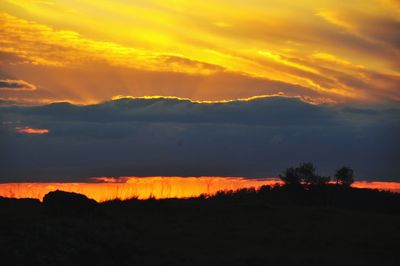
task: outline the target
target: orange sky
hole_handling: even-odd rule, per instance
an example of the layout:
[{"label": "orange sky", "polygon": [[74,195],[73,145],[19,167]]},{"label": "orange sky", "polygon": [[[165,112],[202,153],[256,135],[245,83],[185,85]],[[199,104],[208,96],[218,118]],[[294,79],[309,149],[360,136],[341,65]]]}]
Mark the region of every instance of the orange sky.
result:
[{"label": "orange sky", "polygon": [[[71,192],[81,193],[100,202],[117,198],[122,199],[128,199],[136,196],[140,199],[146,199],[150,197],[161,198],[184,198],[198,196],[202,194],[212,195],[221,190],[236,190],[240,188],[253,187],[258,188],[263,185],[273,185],[280,181],[270,179],[255,179],[235,178],[213,177],[203,177],[199,178],[193,177],[150,177],[142,178],[130,177],[128,178],[122,178],[118,179],[108,178],[103,179],[101,183],[6,183],[0,184],[0,196],[18,198],[36,198],[42,200],[45,194],[56,189]],[[117,180],[121,180],[118,182],[113,182]]]},{"label": "orange sky", "polygon": [[[128,199],[136,196],[140,199],[146,199],[150,197],[161,198],[184,198],[198,196],[202,194],[212,195],[218,191],[227,190],[234,190],[253,187],[258,188],[264,185],[273,185],[282,183],[280,180],[272,178],[266,179],[250,179],[235,177],[231,178],[221,177],[148,177],[144,178],[130,177],[116,179],[112,178],[98,178],[99,183],[6,183],[0,184],[0,196],[18,198],[34,198],[42,200],[45,194],[56,189],[83,194],[99,202],[117,198],[122,199]],[[396,182],[372,182],[361,181],[353,183],[353,187],[387,190],[395,192],[400,192],[400,183]]]},{"label": "orange sky", "polygon": [[195,100],[228,100],[262,95],[281,94],[292,96],[300,96],[307,100],[317,102],[352,102],[385,104],[400,99],[398,87],[400,80],[400,2],[395,0],[348,1],[322,0],[281,1],[239,0],[194,1],[166,0],[132,1],[80,0],[3,0],[0,5],[0,99],[34,104],[65,100],[85,104],[107,100],[117,95],[139,96],[156,95],[185,97]]}]

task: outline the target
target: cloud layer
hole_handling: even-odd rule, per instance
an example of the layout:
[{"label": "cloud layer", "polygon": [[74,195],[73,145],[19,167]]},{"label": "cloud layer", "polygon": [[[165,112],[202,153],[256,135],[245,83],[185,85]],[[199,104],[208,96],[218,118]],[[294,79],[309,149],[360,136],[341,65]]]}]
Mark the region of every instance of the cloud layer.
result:
[{"label": "cloud layer", "polygon": [[393,0],[349,1],[324,0],[240,1],[216,0],[211,4],[206,1],[131,1],[78,1],[41,1],[3,0],[0,12],[0,138],[1,180],[17,180],[48,179],[71,180],[93,176],[153,175],[214,175],[275,176],[284,168],[302,161],[315,161],[327,175],[343,164],[350,164],[362,178],[381,179],[400,179],[396,165],[399,158],[400,44],[400,4]]},{"label": "cloud layer", "polygon": [[[71,181],[94,176],[203,176],[245,176],[250,177],[275,176],[286,167],[304,161],[314,161],[320,168],[320,172],[330,174],[337,168],[345,164],[354,167],[358,178],[378,180],[400,180],[397,164],[399,156],[400,111],[396,109],[366,109],[342,106],[311,105],[297,98],[271,97],[221,103],[198,103],[187,100],[169,98],[143,99],[120,99],[93,105],[79,106],[66,103],[56,103],[37,107],[19,106],[0,106],[2,122],[0,134],[1,148],[0,158],[2,163],[0,174],[1,181],[27,181],[38,180]],[[48,134],[23,134],[16,132],[23,127],[47,129]]]},{"label": "cloud layer", "polygon": [[229,100],[260,95],[271,95],[281,91],[284,95],[308,97],[316,102],[360,103],[394,105],[400,100],[398,85],[400,81],[399,8],[397,1],[382,0],[337,2],[333,0],[315,1],[306,0],[296,1],[233,1],[222,0],[214,1],[212,5],[203,1],[136,1],[134,5],[126,1],[82,1],[77,5],[70,1],[39,1],[5,0],[0,13],[0,49],[2,78],[24,80],[41,86],[38,90],[29,92],[13,90],[2,93],[1,99],[35,104],[63,100],[84,104],[104,101],[118,94],[135,96],[156,95],[185,97],[197,100]]}]

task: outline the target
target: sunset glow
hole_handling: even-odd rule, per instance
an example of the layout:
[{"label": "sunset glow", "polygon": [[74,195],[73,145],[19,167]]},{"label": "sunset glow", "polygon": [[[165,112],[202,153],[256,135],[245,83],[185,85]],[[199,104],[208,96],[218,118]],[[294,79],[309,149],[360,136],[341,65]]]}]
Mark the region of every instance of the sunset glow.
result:
[{"label": "sunset glow", "polygon": [[[200,196],[201,194],[212,195],[219,191],[235,190],[243,188],[259,188],[264,185],[268,185],[272,186],[283,183],[280,180],[272,178],[266,179],[255,179],[216,177],[148,177],[144,178],[132,177],[126,177],[121,179],[104,177],[94,179],[100,183],[6,183],[0,184],[0,196],[15,198],[33,198],[42,200],[46,193],[56,190],[61,190],[83,194],[99,202],[115,199],[128,199],[134,197],[141,199],[146,199],[153,197],[157,199],[168,198],[184,198]],[[386,190],[396,192],[400,192],[400,183],[392,182],[368,182],[362,181],[353,183],[353,187]]]},{"label": "sunset glow", "polygon": [[394,192],[400,193],[400,183],[398,182],[377,182],[379,181],[371,182],[363,181],[359,181],[352,184],[353,187],[360,188],[375,189],[382,190],[386,190]]},{"label": "sunset glow", "polygon": [[[339,167],[347,165],[354,170],[356,180],[386,181],[398,179],[400,96],[400,2],[396,0],[345,1],[329,0],[217,0],[213,1],[151,0],[2,0],[0,6],[0,152],[0,182],[11,189],[11,194],[40,198],[52,188],[81,192],[101,201],[109,198],[150,197],[188,197],[220,190],[262,185],[265,180],[204,178],[194,179],[167,178],[157,179],[153,176],[239,176],[245,178],[263,176],[276,177],[293,164],[312,162],[323,172],[333,176]],[[146,179],[120,179],[116,182],[70,183],[93,176],[150,176]],[[354,186],[397,190],[396,183],[359,183]],[[16,187],[34,187],[30,192],[24,188],[15,193]],[[42,183],[53,177],[58,183]],[[207,187],[211,179],[213,187]]]},{"label": "sunset glow", "polygon": [[71,265],[130,265],[306,265],[318,262],[322,265],[393,265],[398,243],[400,199],[400,0],[81,0],[0,0],[0,227],[1,265]]},{"label": "sunset glow", "polygon": [[353,102],[383,103],[400,98],[397,88],[400,79],[398,42],[400,5],[398,1],[383,0],[338,2],[333,0],[311,1],[307,0],[295,1],[205,1],[128,1],[84,0],[80,1],[52,0],[40,1],[6,0],[1,3],[0,18],[0,65],[5,74],[4,81],[17,79],[19,84],[6,82],[0,87],[1,99],[31,104],[46,103],[63,100],[84,104],[106,101],[116,95],[146,96],[151,95],[175,96],[197,100],[228,100],[281,93],[290,96],[302,96],[318,103]]},{"label": "sunset glow", "polygon": [[35,128],[26,127],[22,128],[18,128],[17,127],[16,132],[20,133],[31,134],[45,134],[49,133],[49,130],[47,129],[41,129]]},{"label": "sunset glow", "polygon": [[144,178],[131,177],[127,178],[121,178],[122,182],[112,178],[99,178],[100,183],[6,183],[0,184],[0,196],[18,198],[31,198],[42,199],[49,191],[60,190],[83,194],[99,202],[115,199],[128,199],[134,197],[141,199],[146,199],[152,197],[159,199],[164,198],[182,198],[195,197],[202,194],[213,195],[218,191],[229,190],[236,190],[242,188],[248,188],[252,187],[257,188],[264,185],[273,185],[280,181],[272,179],[255,179],[212,177],[203,177],[199,178],[193,177],[148,177]]}]

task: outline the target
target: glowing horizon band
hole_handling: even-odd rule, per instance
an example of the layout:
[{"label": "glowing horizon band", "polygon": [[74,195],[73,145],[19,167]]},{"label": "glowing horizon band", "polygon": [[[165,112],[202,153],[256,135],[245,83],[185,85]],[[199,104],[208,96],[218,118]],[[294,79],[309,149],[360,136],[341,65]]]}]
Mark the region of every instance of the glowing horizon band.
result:
[{"label": "glowing horizon band", "polygon": [[[241,177],[142,177],[125,177],[121,179],[105,177],[101,177],[92,179],[98,182],[90,183],[5,183],[0,184],[0,196],[10,198],[32,198],[42,200],[46,193],[56,190],[61,190],[83,194],[99,202],[116,199],[124,200],[137,197],[139,199],[147,199],[152,197],[157,199],[170,198],[183,198],[196,197],[203,194],[208,195],[213,195],[219,191],[236,190],[243,188],[253,188],[258,189],[262,186],[267,185],[273,186],[277,184],[282,184],[281,180],[274,178],[268,178],[248,179]],[[353,184],[353,187],[386,190],[394,192],[400,192],[400,182],[374,182],[358,181]]]}]

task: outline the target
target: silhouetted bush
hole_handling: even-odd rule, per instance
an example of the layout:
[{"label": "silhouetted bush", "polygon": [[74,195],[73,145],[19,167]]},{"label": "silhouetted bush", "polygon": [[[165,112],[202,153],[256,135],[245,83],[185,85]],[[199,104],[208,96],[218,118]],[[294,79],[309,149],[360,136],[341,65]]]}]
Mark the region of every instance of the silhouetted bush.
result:
[{"label": "silhouetted bush", "polygon": [[314,187],[318,187],[328,185],[331,180],[332,179],[328,176],[325,176],[315,175],[311,183],[305,184],[308,188]]},{"label": "silhouetted bush", "polygon": [[31,207],[40,205],[40,201],[38,199],[26,198],[19,199],[13,198],[0,197],[0,205],[4,206],[8,205],[13,206],[18,205],[20,206]]},{"label": "silhouetted bush", "polygon": [[264,185],[260,187],[258,191],[259,194],[266,194],[270,192],[271,190],[271,186],[267,185]]},{"label": "silhouetted bush", "polygon": [[343,166],[343,167],[337,170],[335,175],[336,183],[336,184],[340,184],[344,186],[350,186],[354,181],[354,170],[349,167]]},{"label": "silhouetted bush", "polygon": [[56,190],[57,191],[50,192],[45,195],[43,199],[43,204],[46,209],[47,210],[52,213],[61,214],[81,214],[88,213],[97,203],[95,200],[87,198],[86,196],[81,194]]},{"label": "silhouetted bush", "polygon": [[280,179],[287,185],[299,185],[301,181],[299,176],[297,172],[297,168],[290,167],[285,170],[282,175],[279,175]]}]

